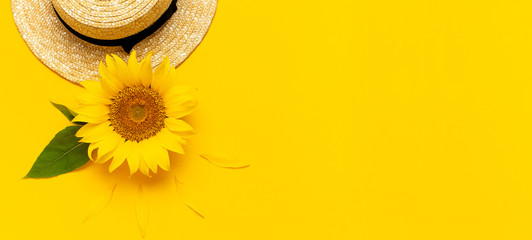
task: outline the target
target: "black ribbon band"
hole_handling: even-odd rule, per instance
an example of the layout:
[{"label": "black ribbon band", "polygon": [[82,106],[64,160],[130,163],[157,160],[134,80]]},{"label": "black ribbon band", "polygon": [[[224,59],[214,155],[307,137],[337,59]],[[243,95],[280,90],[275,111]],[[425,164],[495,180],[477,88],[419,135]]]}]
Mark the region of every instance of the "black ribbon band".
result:
[{"label": "black ribbon band", "polygon": [[62,24],[72,33],[79,38],[83,40],[96,45],[105,46],[121,46],[128,54],[135,45],[153,33],[160,28],[163,24],[167,22],[177,10],[177,0],[173,0],[170,5],[168,9],[164,12],[162,16],[151,25],[145,29],[138,33],[121,39],[111,40],[96,39],[84,35],[78,32],[73,29],[62,19],[54,8],[55,13]]}]

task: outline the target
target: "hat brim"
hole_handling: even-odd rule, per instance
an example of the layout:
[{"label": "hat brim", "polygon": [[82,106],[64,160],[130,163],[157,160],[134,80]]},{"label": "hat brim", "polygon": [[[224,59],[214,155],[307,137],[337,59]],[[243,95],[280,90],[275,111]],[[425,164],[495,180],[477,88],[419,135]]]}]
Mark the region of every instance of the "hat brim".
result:
[{"label": "hat brim", "polygon": [[[61,76],[74,83],[78,83],[85,80],[95,80],[99,76],[98,69],[100,61],[104,59],[107,54],[115,54],[124,59],[128,59],[128,54],[119,46],[100,46],[83,41],[67,30],[57,17],[50,0],[11,0],[12,11],[15,23],[22,37],[30,49],[37,58],[52,70]],[[146,56],[150,51],[154,52],[152,58],[152,64],[155,68],[163,61],[164,57],[168,56],[172,64],[177,67],[190,55],[201,42],[208,30],[215,14],[218,0],[177,0],[177,10],[171,18],[159,29],[133,47],[140,59]]]}]

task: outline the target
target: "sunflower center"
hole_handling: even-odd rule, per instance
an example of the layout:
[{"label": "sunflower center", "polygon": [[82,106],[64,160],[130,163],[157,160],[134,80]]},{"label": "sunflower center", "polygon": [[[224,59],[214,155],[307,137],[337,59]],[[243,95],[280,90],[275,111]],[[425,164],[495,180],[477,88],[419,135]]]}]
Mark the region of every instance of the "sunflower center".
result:
[{"label": "sunflower center", "polygon": [[127,140],[139,142],[154,136],[164,127],[165,111],[164,102],[158,93],[148,88],[141,86],[130,86],[121,90],[113,100],[113,102],[110,106],[109,118],[112,126],[117,133]]},{"label": "sunflower center", "polygon": [[142,122],[146,119],[147,115],[146,109],[145,105],[138,104],[138,105],[132,105],[129,114],[131,116],[129,116],[131,120],[137,123],[141,123]]}]

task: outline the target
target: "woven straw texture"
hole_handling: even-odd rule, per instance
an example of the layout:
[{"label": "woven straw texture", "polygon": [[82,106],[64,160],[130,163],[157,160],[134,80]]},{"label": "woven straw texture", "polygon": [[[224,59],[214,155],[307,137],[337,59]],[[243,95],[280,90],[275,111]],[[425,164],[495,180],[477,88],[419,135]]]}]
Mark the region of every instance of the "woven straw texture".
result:
[{"label": "woven straw texture", "polygon": [[78,32],[86,36],[97,39],[103,39],[107,40],[124,38],[130,36],[139,32],[151,25],[159,18],[170,5],[173,0],[128,0],[124,1],[80,0],[51,0],[54,7],[61,18],[71,27]]},{"label": "woven straw texture", "polygon": [[[128,59],[128,55],[120,46],[112,47],[95,45],[81,40],[66,29],[60,21],[54,11],[51,0],[10,0],[14,19],[20,34],[36,57],[56,73],[74,83],[78,83],[85,80],[97,80],[99,62],[104,59],[106,54],[115,54],[124,59]],[[177,0],[177,11],[160,29],[137,44],[133,48],[137,53],[139,59],[145,57],[148,52],[153,51],[152,64],[156,67],[162,62],[164,57],[168,56],[172,64],[177,67],[190,55],[199,44],[207,32],[216,11],[217,0]],[[124,0],[109,0],[108,2],[124,2]],[[92,0],[88,0],[85,2],[99,2]]]}]

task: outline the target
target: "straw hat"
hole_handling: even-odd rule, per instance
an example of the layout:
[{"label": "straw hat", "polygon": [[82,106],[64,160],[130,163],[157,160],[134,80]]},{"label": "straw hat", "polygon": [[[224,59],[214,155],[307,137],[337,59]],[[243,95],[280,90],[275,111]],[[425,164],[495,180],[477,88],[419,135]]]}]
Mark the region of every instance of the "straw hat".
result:
[{"label": "straw hat", "polygon": [[177,67],[190,55],[199,44],[207,32],[216,11],[217,0],[10,0],[14,19],[20,33],[30,49],[45,65],[63,77],[75,83],[86,80],[94,80],[99,75],[98,70],[99,62],[104,59],[106,54],[115,54],[126,60],[130,49],[135,50],[140,60],[149,52],[153,50],[152,65],[157,66],[162,62],[164,57],[168,56],[172,64]]}]

